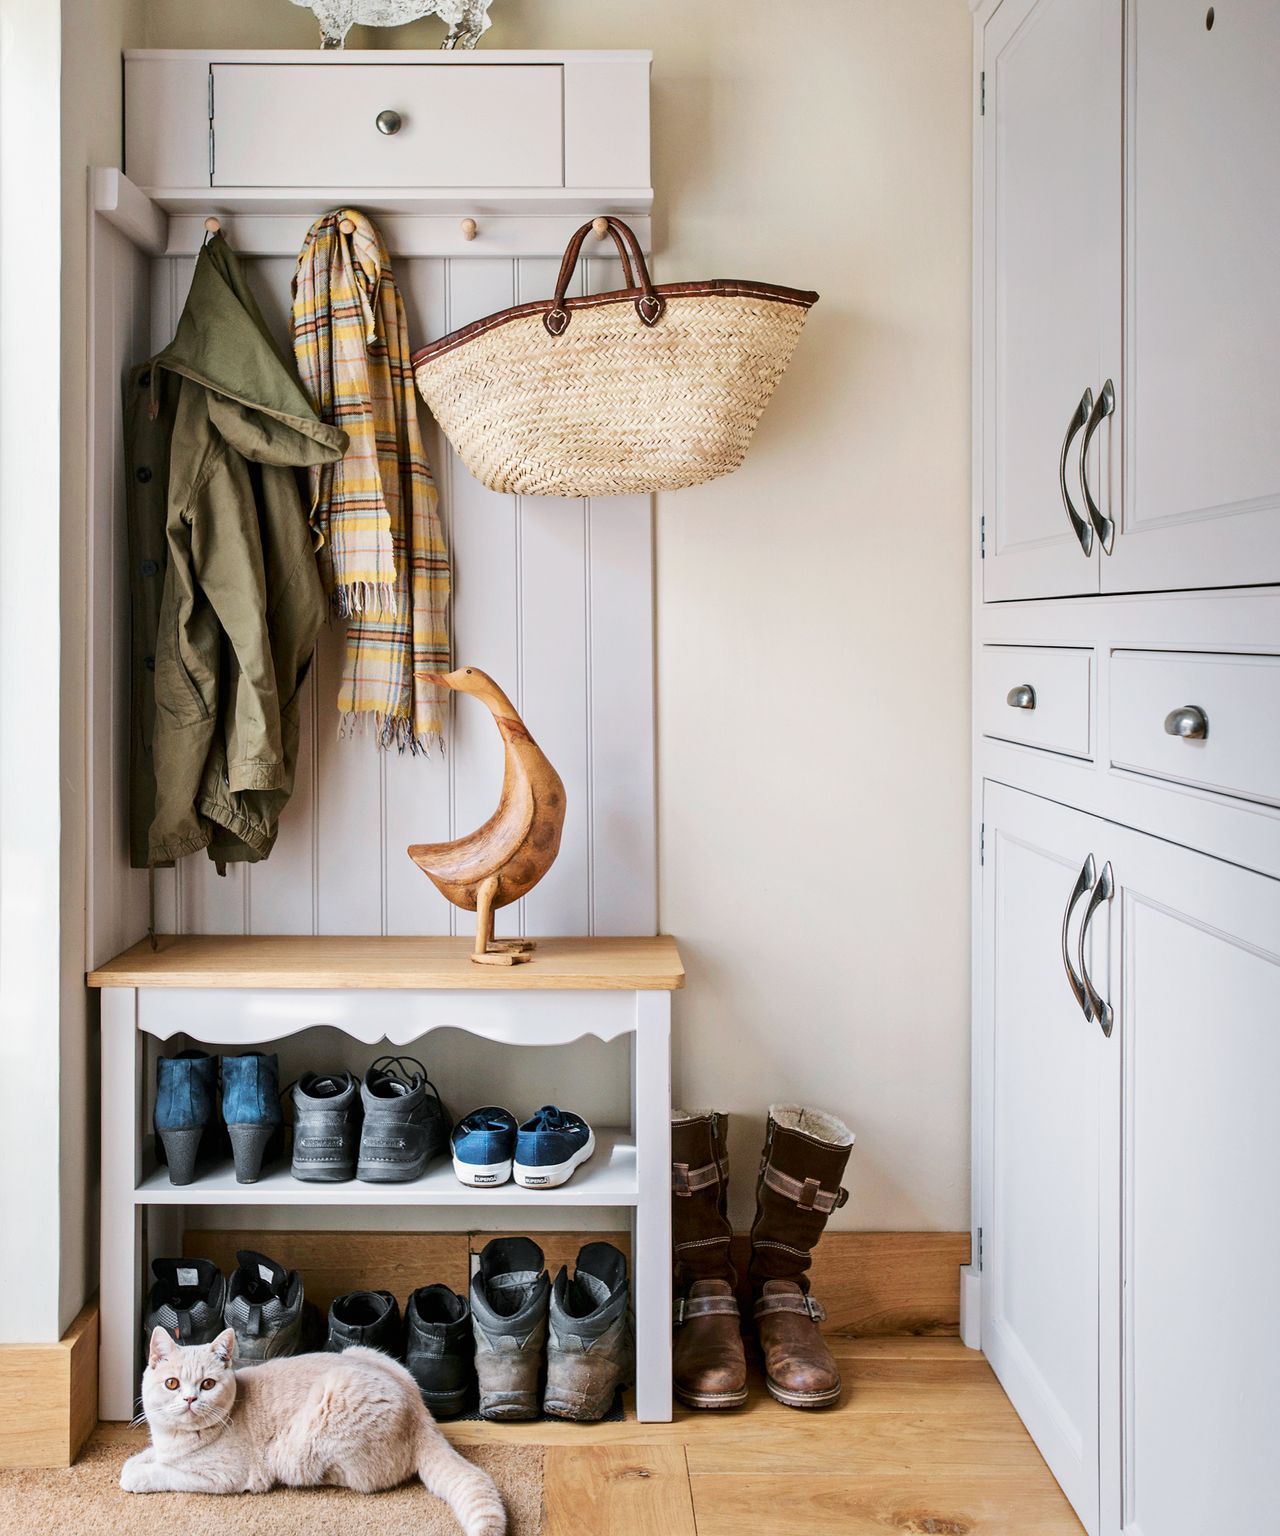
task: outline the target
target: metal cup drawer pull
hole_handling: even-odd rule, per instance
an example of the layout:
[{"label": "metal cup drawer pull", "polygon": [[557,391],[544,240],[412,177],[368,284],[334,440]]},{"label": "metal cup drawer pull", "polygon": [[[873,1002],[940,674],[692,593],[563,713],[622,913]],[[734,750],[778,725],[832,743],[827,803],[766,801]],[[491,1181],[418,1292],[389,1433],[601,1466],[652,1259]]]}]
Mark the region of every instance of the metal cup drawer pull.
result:
[{"label": "metal cup drawer pull", "polygon": [[1034,688],[1031,684],[1024,683],[1017,685],[1009,690],[1006,701],[1009,707],[1024,710],[1034,710],[1036,706],[1036,696]]},{"label": "metal cup drawer pull", "polygon": [[1186,705],[1172,711],[1165,717],[1164,730],[1166,734],[1186,740],[1202,740],[1207,738],[1209,725],[1206,713],[1199,707],[1194,705]]},{"label": "metal cup drawer pull", "polygon": [[375,125],[381,134],[389,136],[399,132],[403,124],[403,120],[401,114],[393,109],[384,109],[378,113],[375,119]]}]

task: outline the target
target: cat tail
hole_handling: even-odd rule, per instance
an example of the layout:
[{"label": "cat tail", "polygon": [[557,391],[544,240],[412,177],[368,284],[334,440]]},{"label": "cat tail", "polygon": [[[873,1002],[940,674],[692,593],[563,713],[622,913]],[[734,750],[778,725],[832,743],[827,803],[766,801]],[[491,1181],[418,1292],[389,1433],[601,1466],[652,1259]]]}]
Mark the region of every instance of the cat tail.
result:
[{"label": "cat tail", "polygon": [[489,1475],[457,1452],[432,1421],[428,1421],[421,1428],[417,1458],[418,1473],[427,1489],[447,1503],[454,1513],[466,1536],[505,1536],[507,1525],[505,1510],[496,1486]]}]

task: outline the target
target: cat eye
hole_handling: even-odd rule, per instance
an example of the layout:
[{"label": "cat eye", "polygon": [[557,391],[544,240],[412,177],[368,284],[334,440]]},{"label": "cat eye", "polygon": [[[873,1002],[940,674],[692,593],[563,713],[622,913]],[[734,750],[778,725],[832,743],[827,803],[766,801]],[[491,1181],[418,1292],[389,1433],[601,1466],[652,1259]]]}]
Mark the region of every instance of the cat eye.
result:
[{"label": "cat eye", "polygon": [[179,1383],[178,1378],[171,1377],[165,1380],[165,1385],[168,1390],[173,1391],[177,1390]]},{"label": "cat eye", "polygon": [[213,1389],[216,1385],[215,1379],[211,1378],[205,1378],[200,1385],[202,1391],[208,1391]]}]

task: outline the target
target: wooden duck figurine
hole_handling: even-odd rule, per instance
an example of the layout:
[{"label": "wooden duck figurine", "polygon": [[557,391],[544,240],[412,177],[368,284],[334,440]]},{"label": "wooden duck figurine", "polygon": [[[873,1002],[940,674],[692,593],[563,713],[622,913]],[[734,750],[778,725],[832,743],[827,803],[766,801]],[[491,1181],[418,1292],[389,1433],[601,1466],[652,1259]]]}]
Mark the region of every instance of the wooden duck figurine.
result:
[{"label": "wooden duck figurine", "polygon": [[478,668],[463,667],[446,674],[420,674],[429,681],[478,698],[489,707],[503,740],[506,759],[499,807],[483,825],[469,835],[448,843],[410,846],[407,853],[449,901],[463,909],[477,911],[477,932],[472,961],[484,964],[513,965],[528,959],[532,941],[493,941],[494,911],[524,896],[545,874],[558,854],[566,808],[566,795],[560,776],[533,739],[509,699],[492,678]]}]

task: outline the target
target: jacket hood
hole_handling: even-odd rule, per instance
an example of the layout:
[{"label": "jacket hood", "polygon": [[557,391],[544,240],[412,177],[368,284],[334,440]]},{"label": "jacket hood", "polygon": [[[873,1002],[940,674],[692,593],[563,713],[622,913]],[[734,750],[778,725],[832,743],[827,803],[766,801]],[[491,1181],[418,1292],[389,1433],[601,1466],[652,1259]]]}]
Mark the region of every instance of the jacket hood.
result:
[{"label": "jacket hood", "polygon": [[210,412],[220,434],[242,456],[265,465],[313,466],[341,459],[349,444],[346,432],[320,421],[266,325],[238,260],[220,233],[202,247],[198,255],[191,288],[172,342],[154,360],[154,366],[185,376],[222,398]]}]

